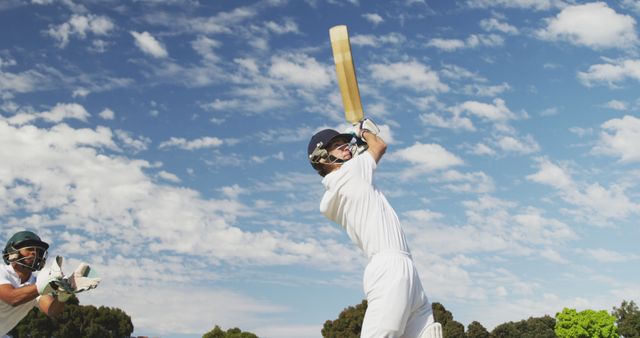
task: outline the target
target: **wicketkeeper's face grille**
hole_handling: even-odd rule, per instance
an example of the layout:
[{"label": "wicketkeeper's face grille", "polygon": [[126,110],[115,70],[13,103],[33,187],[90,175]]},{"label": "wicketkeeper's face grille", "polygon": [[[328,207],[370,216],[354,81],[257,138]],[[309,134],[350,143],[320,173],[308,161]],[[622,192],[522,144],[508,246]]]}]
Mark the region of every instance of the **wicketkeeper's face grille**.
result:
[{"label": "wicketkeeper's face grille", "polygon": [[37,271],[44,267],[48,253],[48,250],[42,247],[36,246],[24,246],[26,247],[14,248],[9,252],[5,254],[6,259],[11,263],[15,263],[28,269],[32,271]]}]

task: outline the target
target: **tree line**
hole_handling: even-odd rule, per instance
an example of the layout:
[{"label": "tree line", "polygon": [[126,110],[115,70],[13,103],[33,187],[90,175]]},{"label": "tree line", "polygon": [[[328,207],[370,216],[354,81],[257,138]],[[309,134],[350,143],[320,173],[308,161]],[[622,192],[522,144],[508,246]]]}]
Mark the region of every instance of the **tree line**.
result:
[{"label": "tree line", "polygon": [[[624,300],[619,307],[613,307],[612,312],[589,310],[578,311],[574,309],[565,308],[553,317],[547,315],[540,317],[533,317],[515,322],[509,322],[498,325],[490,332],[478,321],[471,322],[467,327],[455,320],[453,314],[441,304],[436,302],[432,304],[435,319],[442,324],[444,338],[621,338],[640,338],[640,310],[634,301]],[[8,335],[15,338],[28,338],[45,337],[68,338],[86,337],[99,338],[130,338],[134,328],[130,316],[118,308],[87,306],[81,306],[75,297],[68,301],[63,313],[55,318],[50,318],[35,308]],[[321,333],[324,338],[359,338],[362,324],[368,301],[364,300],[359,304],[345,308],[336,319],[325,321]],[[224,330],[217,324],[211,331],[204,333],[203,338],[259,338],[256,334],[235,328]]]},{"label": "tree line", "polygon": [[[614,307],[610,313],[604,310],[598,311],[591,310],[577,311],[573,309],[566,308],[552,317],[548,315],[540,317],[533,317],[515,322],[509,322],[498,325],[490,332],[478,321],[471,322],[465,330],[464,325],[454,319],[453,314],[441,304],[436,302],[432,304],[435,320],[443,325],[443,338],[620,338],[640,338],[640,311],[635,302],[624,300],[620,307]],[[364,300],[360,304],[345,308],[335,320],[329,320],[324,323],[321,335],[325,338],[359,338],[362,324],[368,301]]]}]

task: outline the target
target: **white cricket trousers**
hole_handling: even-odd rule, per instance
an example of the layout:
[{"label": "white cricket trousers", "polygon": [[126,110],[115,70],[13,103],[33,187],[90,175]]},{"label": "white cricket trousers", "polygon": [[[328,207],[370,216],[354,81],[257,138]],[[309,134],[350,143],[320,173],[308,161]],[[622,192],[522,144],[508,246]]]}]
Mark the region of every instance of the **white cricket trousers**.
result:
[{"label": "white cricket trousers", "polygon": [[365,270],[363,279],[364,289],[368,303],[360,338],[417,338],[428,325],[434,322],[431,305],[424,291],[412,259],[408,253],[400,251],[385,251],[372,256]]}]

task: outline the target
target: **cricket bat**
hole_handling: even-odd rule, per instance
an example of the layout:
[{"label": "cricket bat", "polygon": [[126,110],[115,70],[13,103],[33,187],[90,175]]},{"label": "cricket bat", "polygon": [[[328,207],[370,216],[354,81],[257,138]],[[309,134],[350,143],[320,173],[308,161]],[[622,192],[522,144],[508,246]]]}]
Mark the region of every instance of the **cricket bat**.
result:
[{"label": "cricket bat", "polygon": [[364,116],[356,75],[347,28],[345,25],[339,25],[331,28],[329,32],[330,38],[336,69],[337,78],[342,98],[345,113],[345,117],[348,122],[355,124],[363,120]]}]

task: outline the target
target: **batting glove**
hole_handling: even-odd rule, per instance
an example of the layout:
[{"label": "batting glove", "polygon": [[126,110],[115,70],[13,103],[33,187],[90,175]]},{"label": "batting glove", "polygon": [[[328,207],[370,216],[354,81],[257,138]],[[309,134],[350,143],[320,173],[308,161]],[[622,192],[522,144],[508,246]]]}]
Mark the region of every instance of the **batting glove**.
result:
[{"label": "batting glove", "polygon": [[367,131],[375,135],[378,135],[380,131],[379,127],[370,119],[366,118],[361,121],[357,126],[356,131],[357,129],[357,136],[362,139],[364,140],[363,135],[364,131]]}]

